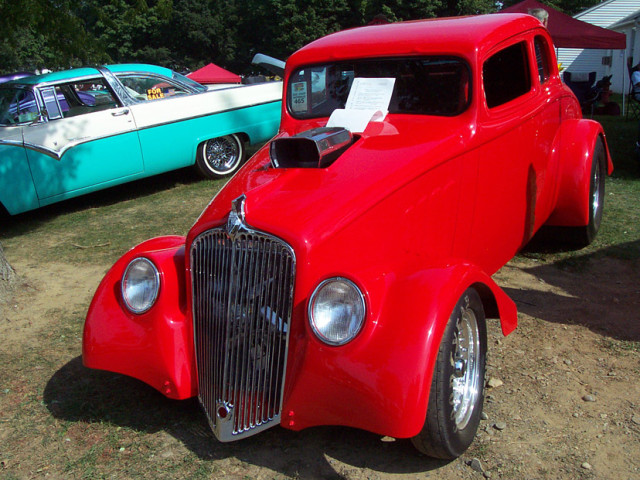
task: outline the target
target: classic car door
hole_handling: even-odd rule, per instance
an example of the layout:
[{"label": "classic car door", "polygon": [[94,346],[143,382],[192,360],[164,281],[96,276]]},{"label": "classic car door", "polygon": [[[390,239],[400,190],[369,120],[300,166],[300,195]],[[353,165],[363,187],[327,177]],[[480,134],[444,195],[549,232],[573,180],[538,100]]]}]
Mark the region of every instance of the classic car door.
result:
[{"label": "classic car door", "polygon": [[[529,240],[548,214],[548,194],[550,183],[548,168],[554,133],[560,120],[560,107],[557,99],[549,98],[549,91],[541,82],[548,78],[548,59],[545,73],[540,71],[543,67],[536,67],[529,41],[523,38],[496,51],[482,65],[482,78],[484,95],[487,108],[482,123],[483,144],[479,151],[476,204],[473,228],[475,241],[469,245],[470,258],[481,264],[489,264],[486,270],[493,272],[511,258]],[[488,260],[486,253],[490,251],[498,253]]]},{"label": "classic car door", "polygon": [[141,149],[146,172],[154,174],[192,165],[196,159],[193,153],[193,140],[200,135],[199,130],[211,122],[203,119],[205,115],[214,113],[203,104],[204,98],[194,94],[170,79],[146,73],[131,73],[115,74],[136,103],[129,106],[138,126]]},{"label": "classic car door", "polygon": [[101,77],[80,82],[61,84],[54,87],[41,88],[41,92],[49,117],[48,121],[25,126],[23,130],[23,138],[36,190],[42,205],[122,182],[126,178],[143,173],[142,157],[135,123],[129,108],[121,105]]}]

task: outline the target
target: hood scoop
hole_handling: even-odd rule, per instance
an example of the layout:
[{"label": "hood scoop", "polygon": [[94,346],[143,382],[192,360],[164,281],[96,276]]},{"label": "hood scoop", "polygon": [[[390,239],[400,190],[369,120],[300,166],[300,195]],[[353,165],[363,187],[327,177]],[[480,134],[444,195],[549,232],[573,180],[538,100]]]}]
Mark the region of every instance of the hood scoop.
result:
[{"label": "hood scoop", "polygon": [[324,127],[308,130],[292,137],[278,138],[271,142],[270,149],[271,164],[276,168],[325,168],[332,164],[354,141],[351,132],[341,127]]}]

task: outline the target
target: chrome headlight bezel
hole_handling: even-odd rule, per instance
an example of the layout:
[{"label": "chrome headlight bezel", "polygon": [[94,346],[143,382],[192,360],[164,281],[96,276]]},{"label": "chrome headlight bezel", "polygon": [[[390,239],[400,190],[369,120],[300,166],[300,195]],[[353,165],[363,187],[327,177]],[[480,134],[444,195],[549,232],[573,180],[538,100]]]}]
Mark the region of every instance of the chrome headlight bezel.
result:
[{"label": "chrome headlight bezel", "polygon": [[343,277],[332,277],[321,282],[314,290],[310,298],[308,306],[308,319],[310,326],[316,337],[324,343],[334,346],[342,346],[352,341],[362,330],[366,316],[366,304],[365,297],[360,288],[352,281]]},{"label": "chrome headlight bezel", "polygon": [[[121,281],[121,294],[125,307],[132,313],[139,315],[144,313],[150,310],[157,300],[160,288],[160,275],[158,270],[152,261],[144,257],[137,257],[130,261],[123,274]],[[142,293],[142,299],[134,300],[133,296],[140,295],[140,292],[131,290],[140,287],[144,290]],[[137,274],[138,277],[131,278],[132,274]],[[143,268],[142,272],[137,270]]]}]

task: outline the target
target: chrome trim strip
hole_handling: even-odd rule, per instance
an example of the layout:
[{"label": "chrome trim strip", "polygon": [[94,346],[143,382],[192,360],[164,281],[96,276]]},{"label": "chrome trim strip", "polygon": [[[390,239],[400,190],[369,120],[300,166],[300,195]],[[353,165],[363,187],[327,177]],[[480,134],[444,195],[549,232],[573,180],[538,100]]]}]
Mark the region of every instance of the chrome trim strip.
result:
[{"label": "chrome trim strip", "polygon": [[295,278],[295,254],[292,248],[278,237],[253,229],[244,221],[243,196],[235,200],[227,224],[204,232],[194,239],[190,250],[192,289],[192,308],[194,327],[194,344],[199,385],[198,395],[214,433],[219,440],[225,442],[247,437],[280,423],[284,391]]},{"label": "chrome trim strip", "polygon": [[[203,114],[179,119],[174,121],[170,121],[159,123],[154,124],[149,126],[138,128],[137,131],[141,131],[157,127],[164,126],[183,121],[192,120],[206,117],[214,115],[226,113],[247,108],[279,102],[282,100],[279,97],[278,99],[264,102],[260,102],[227,109],[223,110],[219,110],[214,112],[210,112]],[[237,133],[243,130],[238,130],[228,133]],[[141,105],[140,103],[137,105]]]},{"label": "chrome trim strip", "polygon": [[0,140],[0,145],[18,146],[21,147],[23,146],[23,142],[22,141],[6,140]]}]

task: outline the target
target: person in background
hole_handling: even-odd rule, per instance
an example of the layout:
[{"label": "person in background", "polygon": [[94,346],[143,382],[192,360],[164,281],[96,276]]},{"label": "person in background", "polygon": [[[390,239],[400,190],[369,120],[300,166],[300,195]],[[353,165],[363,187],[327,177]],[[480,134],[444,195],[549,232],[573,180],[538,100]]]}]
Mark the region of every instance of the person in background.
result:
[{"label": "person in background", "polygon": [[549,15],[547,11],[545,9],[539,8],[533,8],[528,10],[528,14],[531,15],[535,17],[546,27],[548,26],[548,19]]},{"label": "person in background", "polygon": [[[640,63],[632,68],[631,73],[632,94],[636,100],[640,100]],[[640,121],[639,123],[638,130],[637,139],[635,147],[635,151],[637,159],[640,160]]]}]

